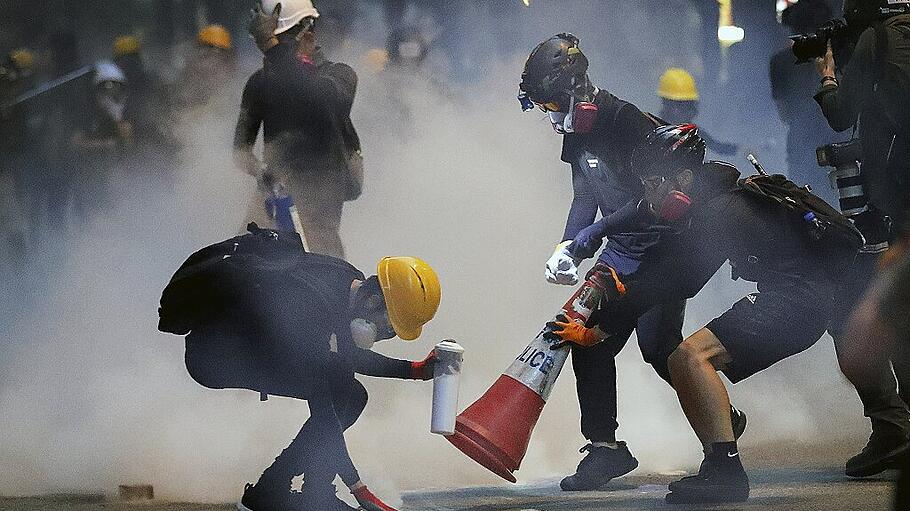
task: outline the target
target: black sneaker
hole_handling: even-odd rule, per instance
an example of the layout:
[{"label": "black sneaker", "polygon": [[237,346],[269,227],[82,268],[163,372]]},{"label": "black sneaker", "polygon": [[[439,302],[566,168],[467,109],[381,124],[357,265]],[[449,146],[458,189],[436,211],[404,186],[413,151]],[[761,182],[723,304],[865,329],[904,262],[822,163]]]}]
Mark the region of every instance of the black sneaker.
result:
[{"label": "black sneaker", "polygon": [[308,511],[356,511],[357,508],[353,508],[337,497],[336,489],[334,485],[320,485],[317,487],[314,485],[309,485],[305,482],[300,493],[302,504],[301,510]]},{"label": "black sneaker", "polygon": [[589,444],[581,448],[579,452],[589,452],[579,463],[575,474],[565,477],[560,483],[560,488],[565,491],[590,491],[599,489],[615,478],[626,474],[637,468],[638,462],[631,454],[624,441],[618,441],[618,448],[600,447]]},{"label": "black sneaker", "polygon": [[247,484],[240,502],[237,503],[236,507],[238,511],[298,511],[301,509],[299,500],[294,498],[293,492],[272,487],[267,487],[260,485]]},{"label": "black sneaker", "polygon": [[745,413],[731,405],[731,419],[734,439],[738,440],[743,434],[747,425],[747,417]]},{"label": "black sneaker", "polygon": [[873,427],[873,431],[867,444],[860,453],[852,457],[846,463],[845,472],[848,477],[866,477],[875,475],[885,470],[895,467],[905,456],[910,455],[910,435],[896,426],[888,424],[880,424]]},{"label": "black sneaker", "polygon": [[673,504],[714,503],[721,503],[742,502],[748,500],[750,489],[748,478],[740,463],[729,467],[724,470],[720,470],[707,459],[702,463],[700,471],[697,475],[685,477],[668,485],[670,492],[666,496],[666,502]]}]

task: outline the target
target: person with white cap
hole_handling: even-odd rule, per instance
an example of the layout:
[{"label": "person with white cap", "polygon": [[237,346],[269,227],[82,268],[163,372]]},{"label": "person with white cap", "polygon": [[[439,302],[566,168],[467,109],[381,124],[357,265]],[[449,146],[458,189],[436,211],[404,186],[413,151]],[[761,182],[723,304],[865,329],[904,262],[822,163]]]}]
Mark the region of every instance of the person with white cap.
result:
[{"label": "person with white cap", "polygon": [[319,14],[310,0],[265,0],[255,9],[250,31],[265,56],[263,67],[251,76],[245,87],[235,137],[235,159],[239,167],[260,179],[263,166],[253,154],[253,147],[261,126],[265,144],[263,159],[268,171],[285,185],[295,203],[304,237],[311,251],[341,258],[345,255],[339,232],[344,201],[359,197],[362,174],[359,139],[349,117],[357,85],[357,75],[350,66],[326,60],[316,43],[314,24]]}]

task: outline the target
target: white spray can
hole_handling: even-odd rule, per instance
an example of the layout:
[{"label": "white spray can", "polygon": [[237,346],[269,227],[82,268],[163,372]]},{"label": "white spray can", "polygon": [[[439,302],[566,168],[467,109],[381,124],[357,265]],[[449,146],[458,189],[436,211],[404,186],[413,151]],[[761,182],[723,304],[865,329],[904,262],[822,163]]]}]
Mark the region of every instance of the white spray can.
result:
[{"label": "white spray can", "polygon": [[449,436],[454,435],[458,403],[458,396],[460,376],[464,350],[459,344],[452,340],[444,340],[436,345],[434,349],[437,359],[434,369],[434,376],[431,427],[431,433]]}]

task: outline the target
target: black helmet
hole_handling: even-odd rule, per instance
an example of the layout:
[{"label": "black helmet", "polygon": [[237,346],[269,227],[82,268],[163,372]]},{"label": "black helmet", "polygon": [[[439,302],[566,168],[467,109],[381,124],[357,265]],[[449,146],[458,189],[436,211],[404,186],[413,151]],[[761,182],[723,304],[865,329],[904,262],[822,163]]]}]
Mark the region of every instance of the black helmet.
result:
[{"label": "black helmet", "polygon": [[703,163],[706,151],[706,145],[704,141],[698,134],[698,127],[693,124],[683,124],[679,125],[664,125],[653,130],[647,137],[633,152],[631,162],[632,172],[641,177],[656,175],[668,176],[680,169],[686,167],[693,169]]},{"label": "black helmet", "polygon": [[545,103],[563,93],[573,93],[574,88],[581,82],[578,78],[586,74],[588,67],[588,60],[579,48],[579,39],[570,33],[561,33],[546,40],[536,46],[527,59],[521,79],[520,88],[532,102]]}]

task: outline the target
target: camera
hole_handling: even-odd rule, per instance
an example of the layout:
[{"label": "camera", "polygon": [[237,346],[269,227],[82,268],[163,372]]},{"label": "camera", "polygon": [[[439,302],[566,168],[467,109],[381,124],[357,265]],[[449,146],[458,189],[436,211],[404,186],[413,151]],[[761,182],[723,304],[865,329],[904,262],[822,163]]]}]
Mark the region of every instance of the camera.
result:
[{"label": "camera", "polygon": [[843,19],[833,19],[828,21],[821,26],[813,33],[789,36],[793,43],[791,48],[794,55],[797,59],[797,63],[804,63],[816,58],[823,57],[826,53],[828,41],[831,41],[833,47],[841,47],[846,41],[850,32],[847,22]]},{"label": "camera", "polygon": [[857,229],[863,234],[867,242],[861,251],[867,253],[880,253],[888,248],[889,230],[889,221],[868,204],[861,168],[862,148],[859,138],[844,142],[830,144],[816,148],[817,163],[822,167],[834,167],[829,173],[832,187],[838,189],[839,207],[843,215],[852,220]]}]

